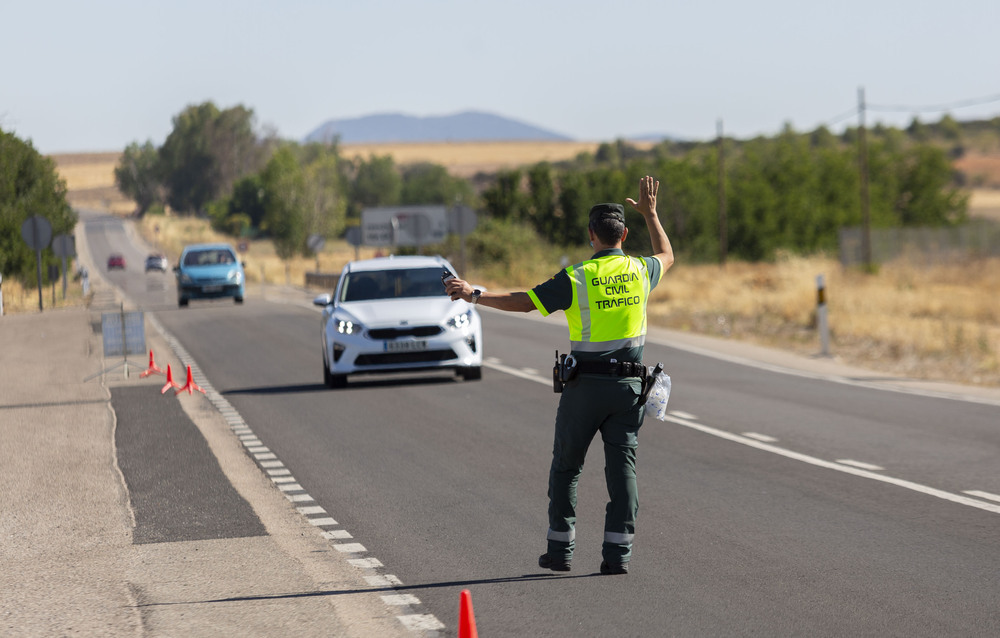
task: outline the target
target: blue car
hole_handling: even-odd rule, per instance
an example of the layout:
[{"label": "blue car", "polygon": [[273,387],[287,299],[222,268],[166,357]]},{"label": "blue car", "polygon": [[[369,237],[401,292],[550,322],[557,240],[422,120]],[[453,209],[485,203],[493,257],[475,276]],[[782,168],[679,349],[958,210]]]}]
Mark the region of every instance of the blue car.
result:
[{"label": "blue car", "polygon": [[237,305],[243,302],[245,290],[245,277],[243,265],[239,260],[233,248],[229,244],[220,243],[216,244],[196,244],[185,247],[180,257],[179,264],[174,269],[177,280],[178,305],[182,307],[188,305],[189,300],[232,297]]}]

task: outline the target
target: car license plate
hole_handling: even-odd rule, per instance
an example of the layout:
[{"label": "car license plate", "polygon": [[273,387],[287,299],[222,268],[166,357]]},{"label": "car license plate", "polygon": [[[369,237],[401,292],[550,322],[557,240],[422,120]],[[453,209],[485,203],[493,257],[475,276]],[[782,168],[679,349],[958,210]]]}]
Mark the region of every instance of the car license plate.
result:
[{"label": "car license plate", "polygon": [[389,341],[385,342],[385,352],[401,352],[422,351],[427,349],[427,341],[420,341],[415,340],[411,341]]},{"label": "car license plate", "polygon": [[212,285],[208,286],[203,286],[201,290],[205,293],[214,293],[221,292],[223,287],[220,285]]}]

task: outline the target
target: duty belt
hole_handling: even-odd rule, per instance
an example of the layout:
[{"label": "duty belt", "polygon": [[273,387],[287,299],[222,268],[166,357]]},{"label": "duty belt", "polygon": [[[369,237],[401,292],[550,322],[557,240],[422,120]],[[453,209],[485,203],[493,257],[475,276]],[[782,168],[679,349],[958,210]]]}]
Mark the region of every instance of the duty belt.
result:
[{"label": "duty belt", "polygon": [[579,372],[583,374],[598,374],[616,377],[645,377],[648,372],[645,366],[640,362],[631,362],[579,361],[578,366]]}]

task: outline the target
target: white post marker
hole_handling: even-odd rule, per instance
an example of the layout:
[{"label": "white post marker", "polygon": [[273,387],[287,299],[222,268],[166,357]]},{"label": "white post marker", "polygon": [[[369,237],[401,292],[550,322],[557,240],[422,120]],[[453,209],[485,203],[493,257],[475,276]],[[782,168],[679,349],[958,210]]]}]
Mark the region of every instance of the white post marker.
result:
[{"label": "white post marker", "polygon": [[817,322],[820,338],[822,356],[829,356],[829,331],[826,299],[825,296],[825,289],[824,276],[821,274],[816,277],[817,289]]}]

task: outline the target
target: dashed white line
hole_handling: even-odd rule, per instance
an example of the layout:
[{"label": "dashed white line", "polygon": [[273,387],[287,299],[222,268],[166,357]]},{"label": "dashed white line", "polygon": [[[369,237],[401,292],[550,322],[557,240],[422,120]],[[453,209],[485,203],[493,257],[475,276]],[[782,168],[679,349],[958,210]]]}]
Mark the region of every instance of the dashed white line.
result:
[{"label": "dashed white line", "polygon": [[388,574],[383,575],[381,574],[375,574],[373,575],[367,575],[364,577],[367,583],[374,587],[399,586],[403,584],[400,579],[394,575]]},{"label": "dashed white line", "polygon": [[352,566],[363,569],[372,569],[385,566],[376,558],[362,558],[360,559],[349,559],[347,562]]},{"label": "dashed white line", "polygon": [[306,515],[325,514],[326,510],[320,506],[306,506],[302,507],[298,507],[297,510],[300,514]]},{"label": "dashed white line", "polygon": [[291,474],[290,470],[283,468],[279,469],[270,469],[266,470],[269,476],[286,476]]},{"label": "dashed white line", "polygon": [[345,530],[331,530],[322,532],[322,536],[328,540],[342,540],[354,538],[351,534]]},{"label": "dashed white line", "polygon": [[295,502],[310,502],[315,500],[308,494],[286,494],[286,496],[290,501]]},{"label": "dashed white line", "polygon": [[297,482],[295,478],[291,476],[272,476],[271,479],[274,483],[279,484],[292,483]]},{"label": "dashed white line", "polygon": [[272,460],[270,461],[265,461],[260,463],[261,468],[278,468],[284,466],[283,462],[276,460]]},{"label": "dashed white line", "polygon": [[274,460],[278,457],[273,453],[260,453],[254,455],[256,459],[261,460]]},{"label": "dashed white line", "polygon": [[686,419],[690,419],[692,420],[697,418],[697,416],[690,413],[685,412],[681,411],[672,410],[667,412],[668,414],[679,418]]},{"label": "dashed white line", "polygon": [[312,525],[317,526],[331,526],[338,525],[337,521],[330,517],[324,517],[322,518],[317,518],[307,519]]},{"label": "dashed white line", "polygon": [[354,554],[367,552],[365,546],[359,543],[346,543],[342,544],[333,544],[333,547],[338,551],[342,553],[349,553]]},{"label": "dashed white line", "polygon": [[421,604],[419,599],[415,596],[411,594],[398,594],[394,595],[385,595],[381,596],[382,600],[388,605],[398,606],[407,605],[416,605]]},{"label": "dashed white line", "polygon": [[277,486],[279,490],[284,491],[303,491],[302,486],[297,483],[292,483],[278,484]]},{"label": "dashed white line", "polygon": [[777,438],[762,434],[751,432],[744,432],[743,436],[764,442],[772,443],[777,441]]},{"label": "dashed white line", "polygon": [[714,436],[817,466],[894,485],[953,502],[1000,514],[1000,506],[951,493],[912,482],[841,464],[828,461],[782,448],[773,445],[676,417],[668,416],[667,420]]},{"label": "dashed white line", "polygon": [[408,630],[415,631],[436,631],[444,629],[445,625],[438,620],[434,615],[428,614],[415,614],[397,617],[400,621]]}]

